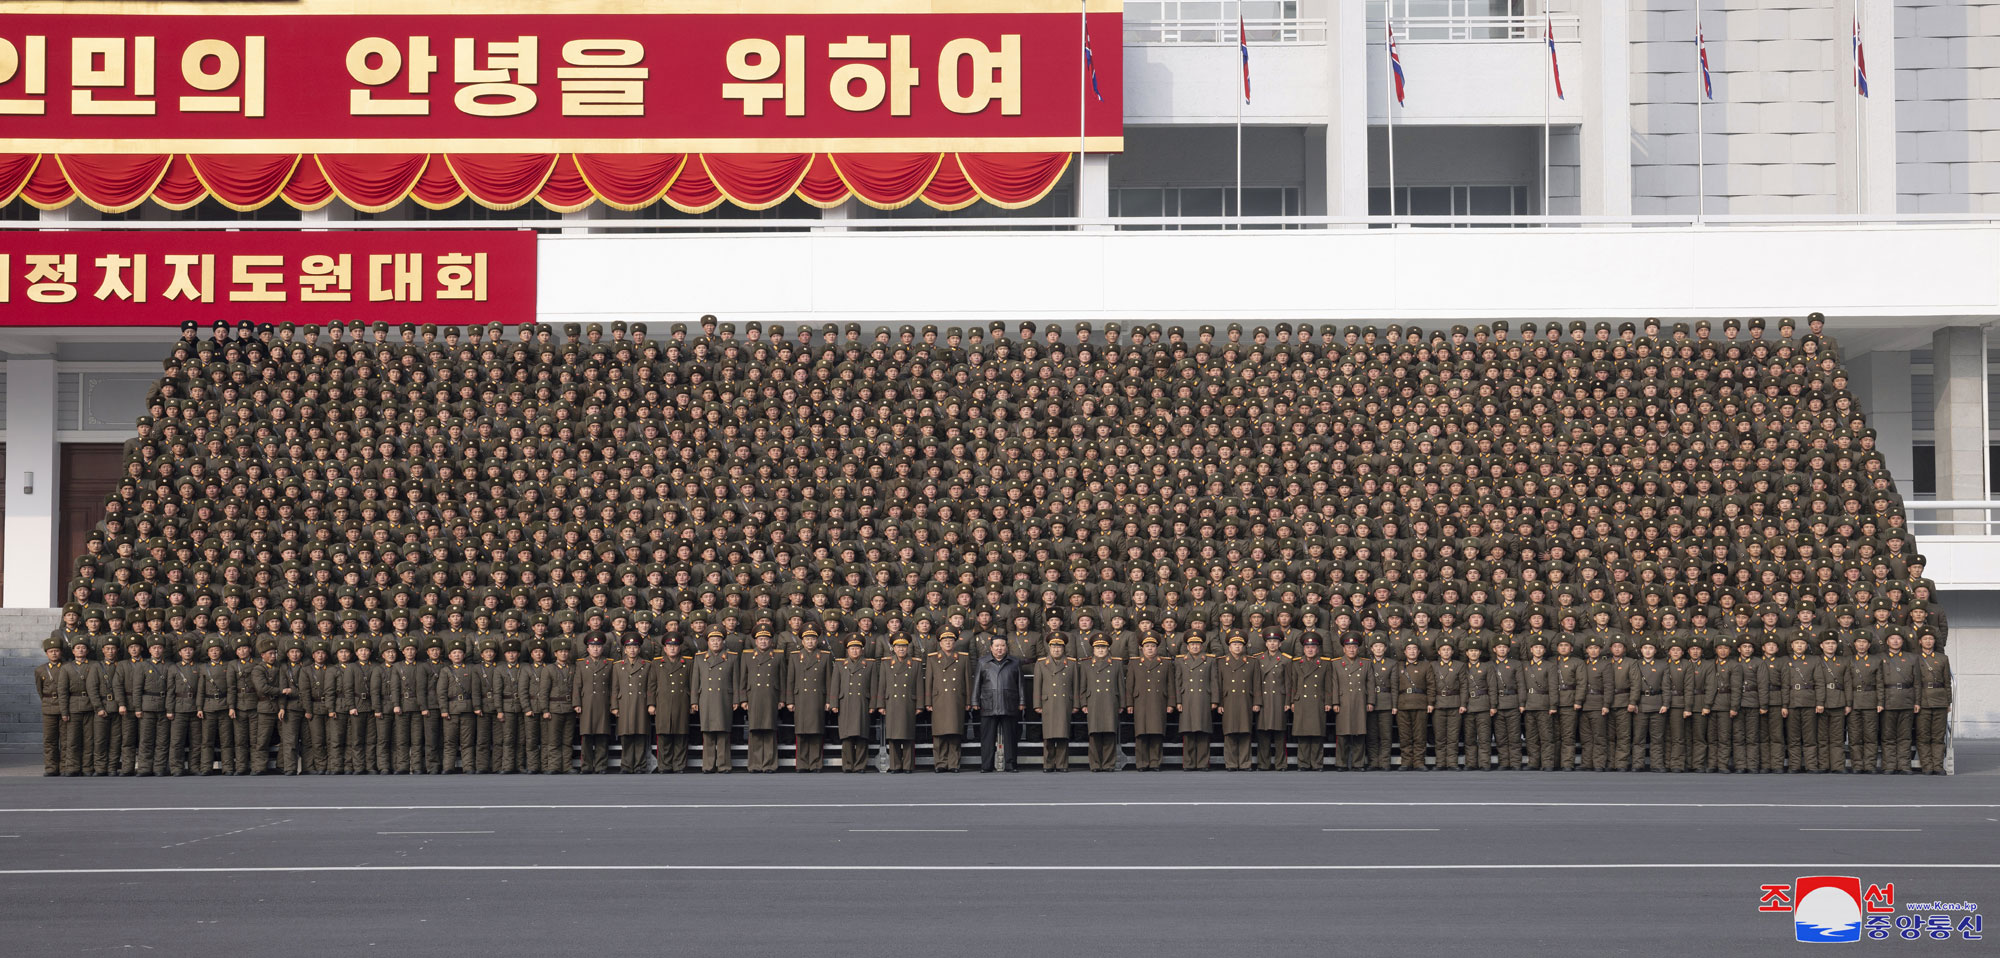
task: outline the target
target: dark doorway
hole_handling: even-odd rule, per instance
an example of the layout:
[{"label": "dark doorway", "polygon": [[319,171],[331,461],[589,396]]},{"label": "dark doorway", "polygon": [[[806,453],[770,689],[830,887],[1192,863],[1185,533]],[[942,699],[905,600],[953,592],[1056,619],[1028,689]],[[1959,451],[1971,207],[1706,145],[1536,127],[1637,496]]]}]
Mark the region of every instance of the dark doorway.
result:
[{"label": "dark doorway", "polygon": [[61,480],[58,535],[58,567],[55,579],[55,597],[66,595],[70,577],[74,574],[75,562],[90,534],[103,518],[105,499],[116,487],[123,473],[123,448],[120,443],[102,444],[65,444],[61,446],[59,473]]}]

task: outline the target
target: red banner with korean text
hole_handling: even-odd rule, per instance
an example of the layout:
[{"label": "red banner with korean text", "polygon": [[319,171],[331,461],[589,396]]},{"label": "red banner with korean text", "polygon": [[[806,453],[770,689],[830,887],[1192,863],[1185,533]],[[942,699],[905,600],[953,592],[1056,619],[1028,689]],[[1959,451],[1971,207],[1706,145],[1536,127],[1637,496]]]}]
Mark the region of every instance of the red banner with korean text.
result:
[{"label": "red banner with korean text", "polygon": [[471,230],[457,231],[18,231],[0,231],[0,326],[151,326],[240,321],[320,324],[343,320],[462,325],[530,322],[535,317],[536,237],[532,231]]},{"label": "red banner with korean text", "polygon": [[[1122,16],[1116,4],[1024,2],[1017,11],[945,2],[916,13],[909,4],[883,4],[892,12],[524,13],[96,15],[17,13],[0,18],[0,154],[298,155],[570,154],[909,154],[1115,151],[1122,148]],[[522,195],[534,194],[549,171],[523,169]],[[280,180],[294,172],[274,158],[263,174]],[[130,176],[171,175],[171,171],[131,170]]]}]

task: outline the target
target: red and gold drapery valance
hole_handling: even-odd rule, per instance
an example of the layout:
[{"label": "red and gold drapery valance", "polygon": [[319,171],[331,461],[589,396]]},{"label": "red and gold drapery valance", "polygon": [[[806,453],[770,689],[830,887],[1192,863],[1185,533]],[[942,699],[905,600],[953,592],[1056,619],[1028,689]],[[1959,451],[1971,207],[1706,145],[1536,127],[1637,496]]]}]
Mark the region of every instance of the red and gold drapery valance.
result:
[{"label": "red and gold drapery valance", "polygon": [[57,209],[77,199],[104,213],[125,212],[150,199],[169,209],[188,209],[210,195],[231,209],[248,212],[279,200],[301,210],[317,210],[337,200],[363,212],[383,212],[407,198],[430,209],[445,209],[466,199],[498,211],[536,202],[555,212],[574,212],[597,202],[622,210],[639,210],[661,201],[684,213],[704,213],[727,201],[752,211],[773,207],[794,195],[820,208],[839,206],[851,196],[879,209],[896,209],[919,200],[938,210],[958,210],[982,200],[1000,208],[1022,208],[1041,200],[1069,166],[1069,153],[447,154],[144,154],[0,154],[0,206],[20,200],[42,209]]}]

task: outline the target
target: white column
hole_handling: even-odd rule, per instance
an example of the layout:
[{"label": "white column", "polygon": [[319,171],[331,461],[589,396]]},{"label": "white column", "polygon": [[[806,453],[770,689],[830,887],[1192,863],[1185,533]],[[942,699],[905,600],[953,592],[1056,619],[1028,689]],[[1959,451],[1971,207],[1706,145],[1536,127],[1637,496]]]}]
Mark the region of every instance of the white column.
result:
[{"label": "white column", "polygon": [[854,215],[860,202],[851,197],[840,205],[830,208],[821,208],[819,218],[826,225],[813,228],[813,232],[846,232],[846,224]]},{"label": "white column", "polygon": [[1077,212],[1082,219],[1103,219],[1109,216],[1110,171],[1110,154],[1094,153],[1085,155],[1078,172],[1077,186],[1078,194]]},{"label": "white column", "polygon": [[1369,36],[1367,17],[1369,4],[1353,0],[1341,0],[1329,4],[1324,13],[1328,23],[1331,105],[1326,127],[1326,213],[1331,216],[1365,216],[1368,212],[1368,109],[1370,84],[1384,82],[1380,76],[1371,76],[1368,68]]},{"label": "white column", "polygon": [[[1956,326],[1939,329],[1933,334],[1934,392],[1935,409],[1934,430],[1938,498],[1944,500],[1984,500],[1989,499],[1987,471],[1987,381],[1985,328],[1969,326]],[[1977,512],[1954,515],[1954,519],[1975,519]],[[1966,527],[1965,533],[1981,531]]]},{"label": "white column", "polygon": [[1876,447],[1881,452],[1900,493],[1905,500],[1913,499],[1913,408],[1909,351],[1900,350],[1878,350],[1852,358],[1847,363],[1851,390],[1860,402],[1868,424],[1876,433]]},{"label": "white column", "polygon": [[1582,3],[1578,5],[1583,46],[1582,65],[1588,81],[1583,85],[1584,114],[1580,132],[1580,210],[1583,215],[1628,216],[1632,208],[1631,130],[1629,16],[1623,4]]},{"label": "white column", "polygon": [[57,568],[58,476],[59,451],[56,436],[56,361],[52,355],[13,355],[7,359],[6,393],[9,416],[4,482],[6,503],[4,605],[9,608],[48,608],[55,598],[57,581],[68,573]]}]

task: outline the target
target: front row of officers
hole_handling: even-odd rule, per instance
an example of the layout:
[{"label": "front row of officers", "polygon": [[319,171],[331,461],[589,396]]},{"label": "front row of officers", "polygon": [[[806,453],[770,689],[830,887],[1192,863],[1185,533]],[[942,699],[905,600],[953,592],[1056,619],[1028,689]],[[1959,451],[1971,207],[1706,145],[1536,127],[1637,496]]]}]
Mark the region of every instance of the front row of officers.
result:
[{"label": "front row of officers", "polygon": [[1282,653],[1275,637],[1262,654],[1247,654],[1243,637],[1230,637],[1225,655],[1206,654],[1198,636],[1172,657],[1147,637],[1137,658],[1115,659],[1102,639],[1079,661],[1058,636],[1028,669],[1009,659],[1006,640],[963,653],[948,632],[928,656],[896,637],[886,658],[864,658],[862,639],[848,639],[838,657],[809,629],[792,652],[774,649],[766,631],[744,652],[728,652],[718,631],[691,657],[671,638],[655,659],[630,638],[614,661],[594,635],[581,662],[566,643],[483,645],[470,663],[463,642],[412,638],[339,644],[238,646],[230,660],[221,639],[129,646],[46,643],[48,661],[35,671],[45,730],[45,775],[548,773],[608,771],[611,738],[619,738],[622,771],[679,772],[687,767],[690,738],[699,733],[703,772],[729,772],[732,732],[745,733],[749,772],[777,771],[781,727],[793,728],[796,770],[821,771],[825,738],[836,739],[844,772],[865,771],[878,726],[890,772],[912,772],[920,729],[928,724],[936,772],[958,772],[968,716],[982,719],[982,770],[1016,770],[1016,721],[1039,725],[1046,771],[1068,771],[1072,734],[1081,729],[1092,771],[1117,770],[1128,728],[1137,770],[1159,771],[1167,736],[1179,735],[1184,770],[1210,767],[1211,735],[1220,729],[1226,769],[1288,769],[1294,739],[1298,769],[1324,771],[1331,739],[1333,770],[1442,769],[1910,773],[1942,774],[1952,687],[1950,661],[1925,634],[1913,652],[1893,633],[1879,652],[1861,637],[1846,656],[1830,638],[1815,653],[1806,642],[1670,647],[1663,659],[1650,639],[1630,658],[1622,641],[1576,655],[1565,639],[1551,653],[1537,640],[1516,660],[1505,642],[1424,656],[1414,643],[1393,656],[1385,641],[1345,637],[1339,657],[1322,657],[1319,637],[1306,636],[1299,657]]}]

